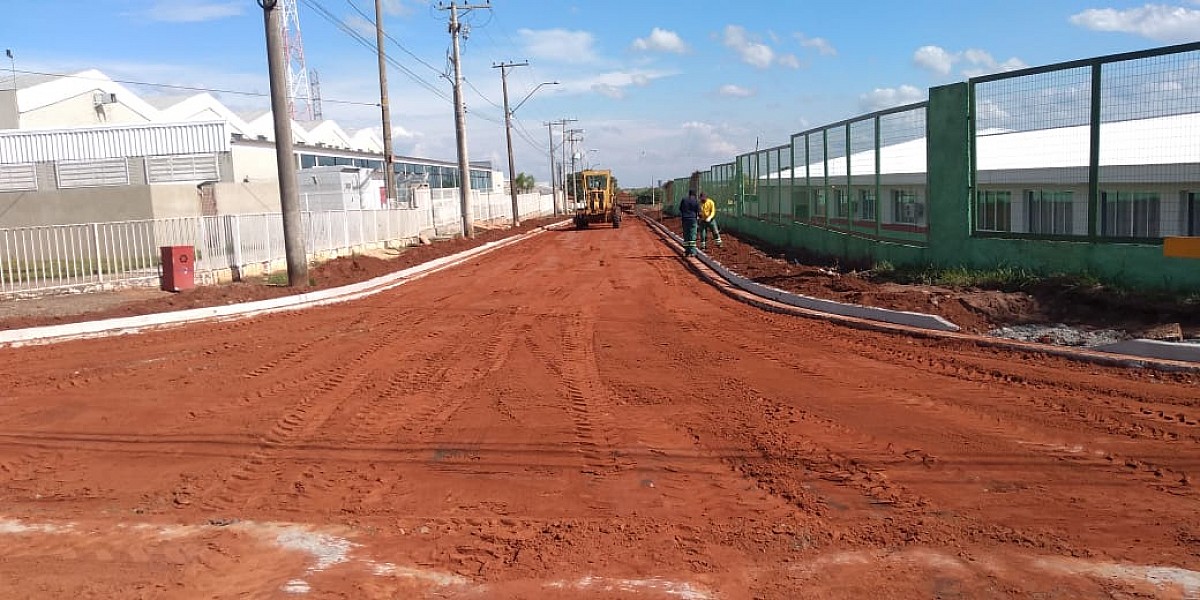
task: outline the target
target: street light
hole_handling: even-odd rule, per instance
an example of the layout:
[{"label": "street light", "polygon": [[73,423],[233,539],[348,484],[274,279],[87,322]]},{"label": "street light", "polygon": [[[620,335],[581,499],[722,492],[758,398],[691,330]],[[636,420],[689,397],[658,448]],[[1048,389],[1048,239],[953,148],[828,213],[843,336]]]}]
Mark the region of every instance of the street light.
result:
[{"label": "street light", "polygon": [[556,81],[541,83],[531,91],[513,108],[509,109],[507,86],[506,69],[502,69],[502,83],[505,107],[505,119],[509,174],[509,182],[512,210],[512,227],[518,227],[520,223],[519,214],[518,196],[515,179],[515,168],[512,139],[512,127],[511,122],[513,114],[543,86],[560,84]]},{"label": "street light", "polygon": [[549,82],[545,82],[541,83],[537,86],[525,96],[525,98],[514,107],[513,107],[511,112],[514,113],[535,93],[544,86],[551,85],[558,85],[561,83],[557,81],[553,81]]}]

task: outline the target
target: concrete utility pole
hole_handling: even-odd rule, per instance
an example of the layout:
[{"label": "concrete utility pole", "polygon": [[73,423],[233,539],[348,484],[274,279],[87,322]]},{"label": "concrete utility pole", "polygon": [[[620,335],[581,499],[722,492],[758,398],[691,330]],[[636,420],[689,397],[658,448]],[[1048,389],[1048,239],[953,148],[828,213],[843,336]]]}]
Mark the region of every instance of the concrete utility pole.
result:
[{"label": "concrete utility pole", "polygon": [[492,68],[500,68],[502,76],[502,85],[505,119],[508,165],[509,182],[512,210],[512,225],[515,229],[520,225],[519,212],[518,193],[515,178],[515,169],[512,139],[512,117],[513,111],[509,109],[507,78],[508,69],[515,67],[528,66],[527,60],[519,63],[495,63]]},{"label": "concrete utility pole", "polygon": [[576,119],[568,119],[564,118],[556,122],[562,129],[561,157],[560,164],[560,184],[562,188],[564,212],[570,213],[575,212],[569,208],[567,201],[568,197],[567,168],[566,158],[567,136],[566,124],[572,122],[576,122]]},{"label": "concrete utility pole", "polygon": [[389,100],[384,43],[382,0],[375,0],[375,12],[379,79],[381,99],[381,106],[383,129],[385,180],[386,193],[390,209],[392,203],[398,200],[398,192],[395,177],[392,132],[391,126]]},{"label": "concrete utility pole", "polygon": [[280,11],[277,7],[277,0],[258,0],[264,12],[272,111],[273,116],[278,177],[289,287],[304,287],[309,283],[303,224],[298,202],[296,169],[289,109],[286,62]]},{"label": "concrete utility pole", "polygon": [[578,171],[576,165],[577,157],[576,142],[582,142],[581,134],[585,131],[581,129],[571,129],[564,132],[568,136],[566,140],[571,143],[571,167],[572,171],[570,175],[572,192],[573,203],[578,203],[579,190],[578,187],[579,184],[577,175]]},{"label": "concrete utility pole", "polygon": [[474,238],[473,217],[471,202],[471,183],[465,117],[465,105],[463,100],[459,36],[462,31],[462,26],[459,20],[459,10],[467,11],[479,8],[490,8],[490,4],[476,5],[465,4],[460,6],[452,0],[448,6],[440,4],[439,9],[450,11],[449,33],[452,37],[452,60],[454,68],[454,94],[456,131],[460,176],[460,201],[463,224],[463,237]]},{"label": "concrete utility pole", "polygon": [[553,122],[547,122],[543,124],[548,128],[549,149],[548,153],[550,161],[550,171],[549,169],[550,185],[554,198],[553,206],[554,216],[560,215],[560,209],[557,191],[556,181],[554,149],[553,136]]}]

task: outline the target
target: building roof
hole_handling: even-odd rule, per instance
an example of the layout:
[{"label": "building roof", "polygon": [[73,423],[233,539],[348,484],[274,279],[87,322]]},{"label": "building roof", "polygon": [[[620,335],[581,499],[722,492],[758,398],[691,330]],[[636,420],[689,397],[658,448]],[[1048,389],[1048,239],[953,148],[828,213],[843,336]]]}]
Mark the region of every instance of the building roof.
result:
[{"label": "building roof", "polygon": [[[1152,180],[1200,181],[1200,112],[1101,123],[1099,163],[1101,167],[1143,167],[1177,165],[1153,175]],[[976,165],[982,184],[989,181],[988,173],[1028,172],[1044,182],[1049,170],[1059,170],[1053,181],[1086,179],[1089,160],[1090,126],[1080,126],[1024,131],[989,130],[978,135]],[[881,175],[921,174],[927,171],[926,139],[921,137],[900,143],[880,147],[879,154]],[[847,157],[841,156],[811,162],[807,167],[808,177],[824,177],[827,162],[829,178],[844,178],[847,174]],[[853,176],[867,176],[875,173],[875,153],[874,148],[850,154],[848,167]],[[791,178],[792,168],[761,174],[760,178]],[[796,167],[796,178],[805,177],[804,166]],[[1138,177],[1131,173],[1122,176]]]},{"label": "building roof", "polygon": [[[215,120],[226,121],[228,134],[236,133],[251,138],[261,136],[269,140],[274,140],[274,127],[272,114],[269,110],[239,115],[208,92],[183,96],[177,95],[152,95],[143,97],[97,70],[92,69],[65,76],[32,74],[17,76],[17,100],[20,113],[31,112],[90,92],[102,92],[116,95],[117,101],[150,123],[207,122]],[[383,144],[371,128],[349,133],[334,121],[325,120],[317,122],[292,122],[294,139],[313,145],[322,143],[332,147],[379,153],[383,151]]]}]

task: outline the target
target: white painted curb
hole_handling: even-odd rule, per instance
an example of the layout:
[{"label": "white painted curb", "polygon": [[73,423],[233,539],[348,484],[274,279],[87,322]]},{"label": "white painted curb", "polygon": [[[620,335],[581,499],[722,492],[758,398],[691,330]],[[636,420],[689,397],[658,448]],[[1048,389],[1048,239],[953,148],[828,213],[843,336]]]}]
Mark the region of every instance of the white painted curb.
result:
[{"label": "white painted curb", "polygon": [[[733,272],[702,252],[695,257],[735,286],[751,293],[785,304],[801,308],[844,316],[890,323],[929,330],[955,332],[961,330],[958,326],[940,316],[907,311],[901,311],[846,303],[812,297],[782,290],[754,282]],[[682,246],[682,240],[667,228],[658,223],[646,220]]]},{"label": "white painted curb", "polygon": [[231,320],[283,311],[295,310],[350,301],[382,292],[456,265],[475,257],[525,240],[568,222],[564,221],[542,227],[528,233],[485,244],[366,281],[335,288],[244,303],[75,323],[0,331],[0,347],[14,347],[55,343],[72,340],[132,334],[145,330],[163,328],[198,322]]},{"label": "white painted curb", "polygon": [[[939,316],[917,313],[873,308],[798,295],[754,282],[734,273],[701,252],[697,258],[736,287],[753,294],[789,305],[838,315],[902,325],[922,329],[955,333],[959,328]],[[1134,339],[1107,345],[1082,349],[1096,353],[1103,353],[1130,360],[1141,358],[1196,363],[1200,363],[1200,344],[1170,342],[1142,339]],[[1096,362],[1096,356],[1087,356],[1070,348],[1029,343],[1020,343],[988,336],[968,336],[993,345],[998,345],[1026,351],[1038,351],[1071,358]],[[642,219],[681,245],[683,241],[663,225],[648,219]],[[1145,363],[1129,364],[1118,362],[1119,366],[1145,367]],[[938,321],[954,329],[947,329],[944,325],[930,326],[926,323],[937,323]]]},{"label": "white painted curb", "polygon": [[1131,355],[1168,360],[1195,362],[1200,363],[1200,344],[1182,343],[1143,339],[1133,339],[1112,344],[1091,348],[1098,351],[1122,355]]}]

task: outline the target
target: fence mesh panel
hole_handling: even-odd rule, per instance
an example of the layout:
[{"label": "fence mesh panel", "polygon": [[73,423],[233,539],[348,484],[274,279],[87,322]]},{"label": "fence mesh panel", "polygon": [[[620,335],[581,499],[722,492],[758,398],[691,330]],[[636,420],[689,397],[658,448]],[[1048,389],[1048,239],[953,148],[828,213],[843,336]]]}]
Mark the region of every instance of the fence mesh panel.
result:
[{"label": "fence mesh panel", "polygon": [[1100,65],[1100,125],[1098,167],[1098,234],[1111,237],[1150,238],[1179,235],[1197,235],[1195,221],[1200,185],[1200,120],[1194,117],[1200,112],[1200,52],[1186,52],[1110,63]]}]

